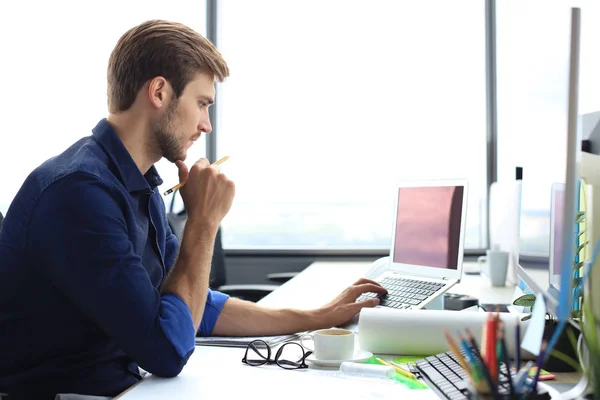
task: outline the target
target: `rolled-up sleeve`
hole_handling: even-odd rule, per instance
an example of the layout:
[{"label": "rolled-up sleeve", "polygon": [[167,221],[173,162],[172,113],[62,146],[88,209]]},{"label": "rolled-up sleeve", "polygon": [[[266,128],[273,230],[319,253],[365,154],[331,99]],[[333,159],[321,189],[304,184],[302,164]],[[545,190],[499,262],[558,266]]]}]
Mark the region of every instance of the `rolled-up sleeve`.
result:
[{"label": "rolled-up sleeve", "polygon": [[[224,305],[229,298],[229,295],[224,294],[224,293],[208,289],[207,299],[201,323],[197,332],[198,336],[209,336],[211,335],[217,320],[222,310]],[[176,260],[176,256],[179,248],[179,243],[177,238],[173,233],[170,227],[167,224],[166,229],[166,239],[165,264],[168,271],[173,267]],[[178,330],[173,330],[171,334],[176,342]]]},{"label": "rolled-up sleeve", "polygon": [[[177,375],[183,368],[194,349],[195,332],[191,313],[186,303],[174,294],[161,295],[153,285],[128,235],[128,222],[122,208],[126,206],[119,189],[94,176],[78,174],[64,178],[48,187],[42,194],[32,215],[28,247],[41,273],[89,318],[95,322],[118,346],[145,370],[159,376],[169,377]],[[207,303],[206,320],[201,321],[207,329],[211,330],[225,300],[212,292]]]},{"label": "rolled-up sleeve", "polygon": [[209,289],[205,308],[200,326],[198,331],[198,335],[203,336],[209,336],[211,335],[217,320],[229,296],[223,293]]}]

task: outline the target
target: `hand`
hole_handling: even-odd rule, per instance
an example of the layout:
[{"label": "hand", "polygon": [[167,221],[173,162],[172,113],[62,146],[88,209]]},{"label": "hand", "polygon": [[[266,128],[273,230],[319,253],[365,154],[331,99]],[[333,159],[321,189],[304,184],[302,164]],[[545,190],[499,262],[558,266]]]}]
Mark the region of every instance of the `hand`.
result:
[{"label": "hand", "polygon": [[357,298],[363,293],[372,292],[380,294],[387,294],[387,290],[378,283],[374,281],[365,278],[361,278],[351,286],[347,288],[338,296],[320,310],[324,315],[324,326],[328,327],[341,325],[347,322],[351,319],[364,307],[375,307],[381,301],[377,298],[372,298],[366,299],[356,302]]},{"label": "hand", "polygon": [[184,163],[178,160],[176,164],[179,170],[179,176],[180,182],[185,182],[185,186],[180,189],[181,194],[188,216],[188,222],[198,223],[216,231],[223,218],[229,212],[235,192],[235,184],[223,174],[219,172],[218,166],[211,166],[206,158],[202,158],[193,165],[189,171]]}]

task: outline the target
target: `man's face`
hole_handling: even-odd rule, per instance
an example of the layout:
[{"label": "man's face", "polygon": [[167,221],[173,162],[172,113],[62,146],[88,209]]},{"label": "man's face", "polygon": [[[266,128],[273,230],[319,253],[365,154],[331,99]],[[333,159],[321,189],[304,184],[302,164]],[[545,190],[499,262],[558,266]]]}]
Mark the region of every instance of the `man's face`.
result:
[{"label": "man's face", "polygon": [[196,140],[200,138],[202,132],[210,133],[212,129],[209,118],[208,108],[214,101],[215,92],[213,75],[205,73],[200,73],[186,86],[180,98],[172,100],[166,107],[162,115],[152,128],[152,132],[163,157],[172,162],[179,160],[185,160],[187,156],[187,151]]}]

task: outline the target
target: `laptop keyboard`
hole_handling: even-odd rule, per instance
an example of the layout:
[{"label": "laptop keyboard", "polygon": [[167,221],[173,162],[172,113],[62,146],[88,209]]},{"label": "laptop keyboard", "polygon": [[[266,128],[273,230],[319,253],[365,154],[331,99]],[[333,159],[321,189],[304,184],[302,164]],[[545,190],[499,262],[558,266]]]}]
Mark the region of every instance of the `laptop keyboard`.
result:
[{"label": "laptop keyboard", "polygon": [[376,297],[380,299],[380,306],[401,309],[406,309],[417,306],[427,299],[445,285],[443,283],[422,281],[405,278],[388,276],[378,283],[388,290],[388,295],[381,295],[370,292],[362,294],[357,300],[358,301],[369,298],[374,298]]}]

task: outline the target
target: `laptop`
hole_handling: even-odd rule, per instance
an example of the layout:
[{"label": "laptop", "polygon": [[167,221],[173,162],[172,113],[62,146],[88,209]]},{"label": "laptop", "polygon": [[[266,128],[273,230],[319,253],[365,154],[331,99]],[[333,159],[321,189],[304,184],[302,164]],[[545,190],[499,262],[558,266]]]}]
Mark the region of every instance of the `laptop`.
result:
[{"label": "laptop", "polygon": [[467,179],[459,180],[437,180],[402,182],[397,184],[395,192],[394,225],[390,250],[390,256],[377,260],[365,276],[382,284],[389,292],[386,296],[369,293],[362,294],[357,301],[370,297],[379,297],[381,301],[377,307],[387,307],[401,309],[422,309],[461,280],[462,273],[468,187]]}]

